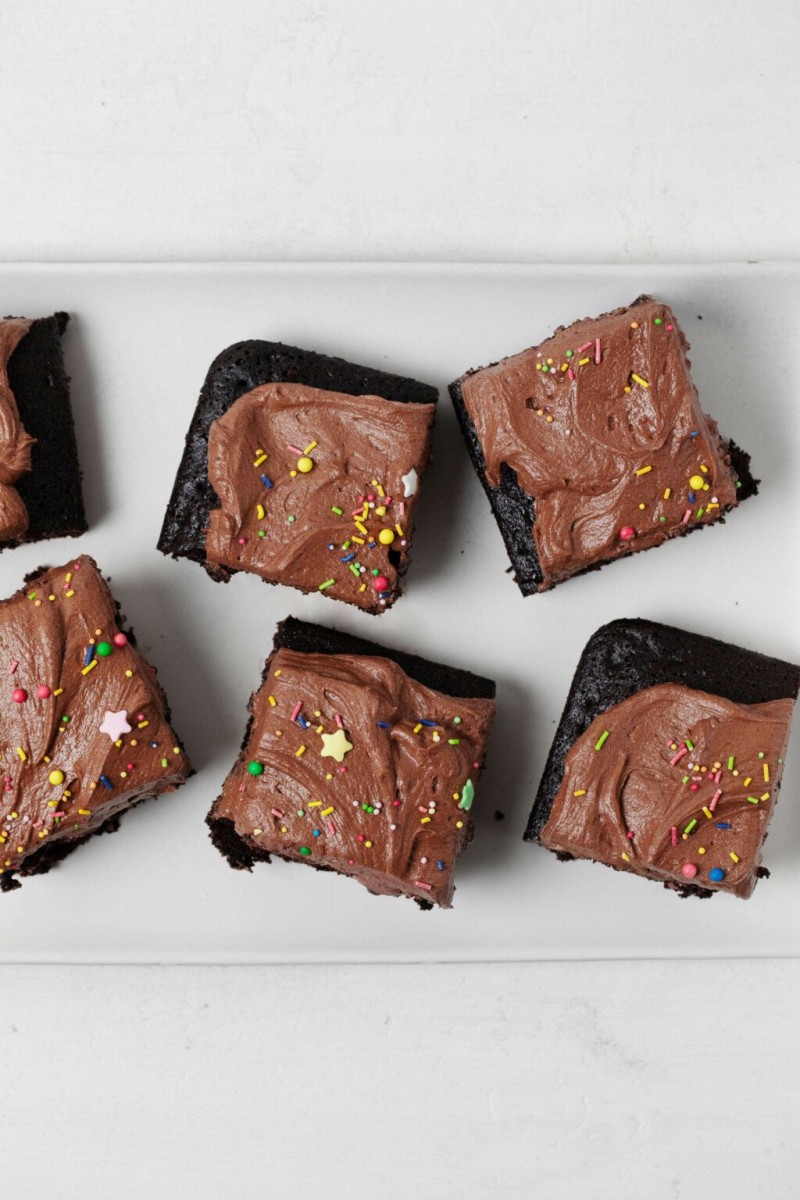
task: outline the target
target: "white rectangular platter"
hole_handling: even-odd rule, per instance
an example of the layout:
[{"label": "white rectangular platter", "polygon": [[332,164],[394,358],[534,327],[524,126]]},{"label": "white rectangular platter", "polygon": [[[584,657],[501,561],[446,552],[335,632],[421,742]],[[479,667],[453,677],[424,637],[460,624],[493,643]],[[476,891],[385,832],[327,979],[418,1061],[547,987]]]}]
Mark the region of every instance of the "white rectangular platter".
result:
[{"label": "white rectangular platter", "polygon": [[[800,740],[796,729],[764,860],[772,874],[746,903],[721,894],[709,901],[682,900],[657,885],[586,863],[564,863],[520,838],[580,651],[595,627],[617,616],[646,616],[798,661],[798,365],[800,361],[800,269],[797,264],[709,266],[211,265],[25,265],[0,266],[2,312],[37,316],[66,308],[74,317],[65,338],[91,530],[84,538],[18,548],[0,555],[0,594],[8,596],[38,564],[58,565],[82,550],[96,557],[168,691],[174,723],[199,772],[182,790],[130,812],[117,834],[94,839],[48,875],[27,880],[21,890],[0,897],[0,961],[145,962],[433,961],[678,956],[797,955],[800,951]],[[204,817],[240,745],[250,691],[257,685],[276,622],[291,613],[491,676],[498,684],[498,715],[475,805],[476,837],[459,866],[454,909],[424,913],[409,901],[371,896],[354,881],[280,862],[245,873],[232,871],[208,840]],[[523,599],[512,581],[500,536],[463,446],[445,388],[460,373],[541,340],[557,325],[631,301],[645,291],[672,303],[693,345],[692,361],[704,408],[751,454],[762,492],[719,526],[574,580],[548,594]],[[196,564],[165,559],[154,549],[188,425],[207,367],[226,344],[262,336],[418,377],[442,388],[431,471],[425,480],[406,595],[381,618],[240,574],[228,586],[214,584]]]}]

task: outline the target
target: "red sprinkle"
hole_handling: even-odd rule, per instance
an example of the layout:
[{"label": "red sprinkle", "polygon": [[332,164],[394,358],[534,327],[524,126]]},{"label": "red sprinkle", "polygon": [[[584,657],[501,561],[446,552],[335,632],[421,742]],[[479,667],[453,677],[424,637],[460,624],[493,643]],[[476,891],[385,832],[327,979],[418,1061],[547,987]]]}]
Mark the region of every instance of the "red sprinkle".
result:
[{"label": "red sprinkle", "polygon": [[622,540],[632,540],[635,536],[635,531],[633,527],[629,526],[625,526],[620,529],[619,535]]},{"label": "red sprinkle", "polygon": [[26,690],[22,688],[16,688],[12,693],[12,697],[13,701],[20,704],[25,702],[28,698],[28,694]]}]

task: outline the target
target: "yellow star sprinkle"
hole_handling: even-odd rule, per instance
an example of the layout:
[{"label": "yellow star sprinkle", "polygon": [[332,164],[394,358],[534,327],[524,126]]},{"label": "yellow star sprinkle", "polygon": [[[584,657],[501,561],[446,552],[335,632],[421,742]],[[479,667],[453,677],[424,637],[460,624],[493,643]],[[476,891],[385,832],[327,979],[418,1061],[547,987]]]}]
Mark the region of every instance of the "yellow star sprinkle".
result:
[{"label": "yellow star sprinkle", "polygon": [[321,757],[333,757],[339,764],[343,761],[345,754],[353,749],[353,745],[348,741],[343,729],[338,729],[334,734],[322,734],[323,747],[321,751]]}]

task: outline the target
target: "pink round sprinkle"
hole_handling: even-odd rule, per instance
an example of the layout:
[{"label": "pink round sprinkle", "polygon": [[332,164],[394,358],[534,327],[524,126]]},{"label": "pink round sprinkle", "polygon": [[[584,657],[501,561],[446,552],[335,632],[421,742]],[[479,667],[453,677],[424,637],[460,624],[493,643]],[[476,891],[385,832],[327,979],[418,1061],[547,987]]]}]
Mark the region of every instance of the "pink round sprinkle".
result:
[{"label": "pink round sprinkle", "polygon": [[666,330],[668,331],[672,331],[674,327],[670,322],[666,326]]},{"label": "pink round sprinkle", "polygon": [[127,638],[125,634],[121,632],[114,635],[113,640],[114,646],[121,647],[127,644]]},{"label": "pink round sprinkle", "polygon": [[22,688],[16,688],[12,693],[12,697],[13,701],[20,704],[25,702],[28,698],[28,694],[26,690]]},{"label": "pink round sprinkle", "polygon": [[39,685],[37,688],[37,696],[41,699],[48,699],[51,695],[51,690],[49,686],[45,685]]},{"label": "pink round sprinkle", "polygon": [[622,540],[629,540],[635,538],[635,531],[633,527],[629,526],[625,526],[620,529],[619,535]]},{"label": "pink round sprinkle", "polygon": [[242,545],[246,544],[246,539],[242,537],[241,536],[238,540],[238,544]]},{"label": "pink round sprinkle", "polygon": [[697,874],[697,868],[695,864],[691,863],[686,863],[681,867],[681,872],[683,876],[690,879],[695,877]]},{"label": "pink round sprinkle", "polygon": [[374,587],[378,592],[388,590],[389,586],[389,580],[384,576],[380,575],[374,578],[373,583]]},{"label": "pink round sprinkle", "polygon": [[699,787],[700,786],[696,783],[692,783],[691,786],[691,790],[693,791],[697,791]]},{"label": "pink round sprinkle", "polygon": [[392,803],[394,807],[399,807],[401,802],[397,799],[395,799]]}]

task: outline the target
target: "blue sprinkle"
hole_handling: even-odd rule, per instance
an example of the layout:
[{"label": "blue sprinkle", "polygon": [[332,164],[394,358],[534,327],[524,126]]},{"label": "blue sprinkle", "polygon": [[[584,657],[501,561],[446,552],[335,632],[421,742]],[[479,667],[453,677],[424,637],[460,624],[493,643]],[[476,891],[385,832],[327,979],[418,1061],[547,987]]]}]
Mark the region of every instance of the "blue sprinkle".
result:
[{"label": "blue sprinkle", "polygon": [[712,869],[709,873],[709,877],[712,881],[716,882],[720,882],[724,879],[725,873],[723,869],[717,867]]},{"label": "blue sprinkle", "polygon": [[320,830],[318,829],[314,829],[313,832],[313,836],[315,837],[319,837],[320,835]]},{"label": "blue sprinkle", "polygon": [[386,728],[390,728],[390,723],[382,721],[378,721],[380,722],[377,722],[378,727],[386,729]]},{"label": "blue sprinkle", "polygon": [[100,775],[100,780],[103,784],[108,790],[112,790],[112,784],[105,775]]},{"label": "blue sprinkle", "polygon": [[715,826],[719,829],[731,829],[731,824],[727,822],[717,822]]},{"label": "blue sprinkle", "polygon": [[376,548],[377,543],[374,541],[368,543],[368,549],[372,549]]},{"label": "blue sprinkle", "polygon": [[273,488],[273,484],[266,474],[262,474],[261,479],[265,486],[269,489]]},{"label": "blue sprinkle", "polygon": [[341,562],[346,563],[350,562],[354,560],[356,556],[355,551],[345,556],[340,559]]},{"label": "blue sprinkle", "polygon": [[694,438],[695,437],[699,436],[699,431],[691,431],[690,436]]},{"label": "blue sprinkle", "polygon": [[84,666],[88,666],[91,662],[94,656],[94,646],[90,644],[87,649],[85,656],[84,662]]},{"label": "blue sprinkle", "polygon": [[444,862],[441,860],[437,860],[437,864],[436,864],[439,871],[440,871],[444,870],[444,866],[445,866]]},{"label": "blue sprinkle", "polygon": [[426,719],[420,719],[419,723],[425,726],[433,727],[437,724],[435,721]]},{"label": "blue sprinkle", "polygon": [[307,729],[309,727],[309,723],[300,712],[297,717],[297,721],[303,729]]},{"label": "blue sprinkle", "polygon": [[688,495],[688,502],[692,505],[695,501],[695,495],[693,492],[689,492]]}]

